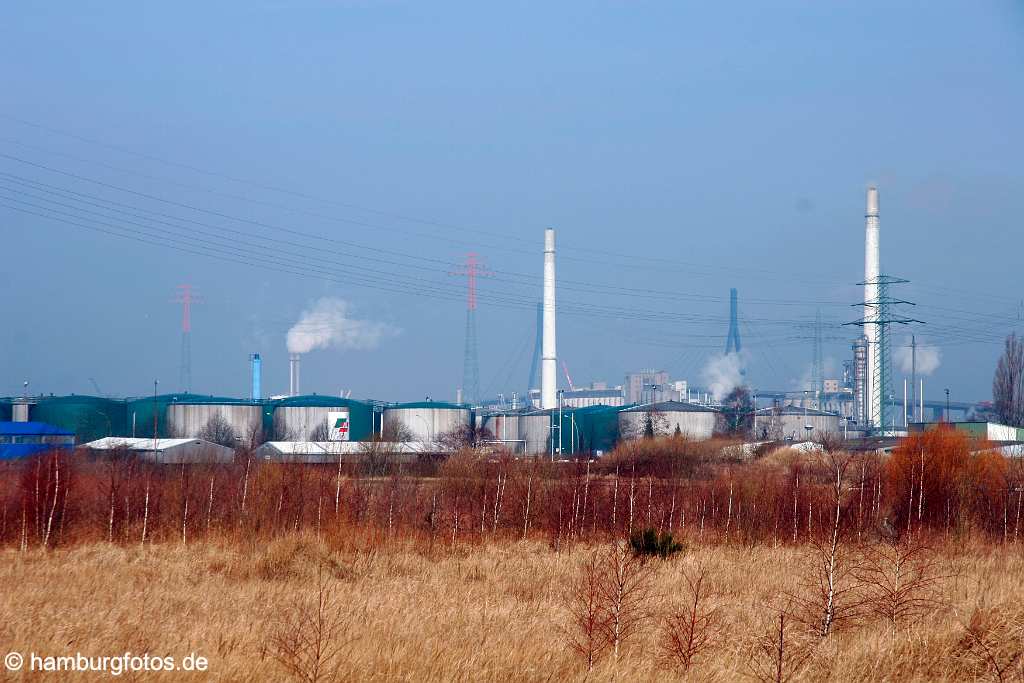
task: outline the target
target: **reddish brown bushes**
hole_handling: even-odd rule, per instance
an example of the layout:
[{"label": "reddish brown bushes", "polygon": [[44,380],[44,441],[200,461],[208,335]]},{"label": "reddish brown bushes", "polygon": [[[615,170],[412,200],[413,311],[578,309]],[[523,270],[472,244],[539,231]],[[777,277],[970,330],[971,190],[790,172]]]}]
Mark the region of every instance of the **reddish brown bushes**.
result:
[{"label": "reddish brown bushes", "polygon": [[[173,540],[186,543],[208,536],[231,535],[260,538],[307,530],[332,543],[381,543],[406,538],[425,541],[430,549],[498,539],[547,538],[558,551],[582,541],[622,538],[643,527],[671,533],[685,542],[758,544],[803,543],[834,527],[833,479],[820,456],[793,453],[740,462],[721,457],[722,442],[688,442],[680,438],[648,439],[624,447],[605,460],[553,463],[464,450],[439,465],[386,463],[371,470],[352,464],[305,465],[259,462],[243,451],[231,465],[170,466],[147,463],[125,453],[104,459],[59,455],[1,464],[6,484],[0,487],[0,543],[10,546],[50,545],[89,540],[129,543]],[[842,477],[841,527],[861,542],[886,520],[899,533],[908,528],[954,533],[970,529],[1010,542],[1021,539],[1020,473],[998,454],[971,455],[969,440],[943,430],[909,438],[882,467],[877,456],[858,456]]]},{"label": "reddish brown bushes", "polygon": [[885,487],[892,523],[906,531],[919,527],[949,531],[976,527],[995,533],[1001,533],[1010,502],[1009,466],[1005,457],[993,452],[971,453],[979,447],[966,433],[945,427],[910,435],[895,450],[885,466]]}]

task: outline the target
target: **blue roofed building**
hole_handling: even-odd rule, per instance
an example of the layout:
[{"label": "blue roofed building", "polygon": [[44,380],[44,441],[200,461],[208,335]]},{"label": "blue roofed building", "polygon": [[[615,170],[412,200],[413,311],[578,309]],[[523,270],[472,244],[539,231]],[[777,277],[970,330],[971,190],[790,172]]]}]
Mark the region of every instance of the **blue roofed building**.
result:
[{"label": "blue roofed building", "polygon": [[71,451],[75,445],[75,436],[73,432],[42,422],[0,422],[0,460],[6,460],[19,458],[59,449]]}]

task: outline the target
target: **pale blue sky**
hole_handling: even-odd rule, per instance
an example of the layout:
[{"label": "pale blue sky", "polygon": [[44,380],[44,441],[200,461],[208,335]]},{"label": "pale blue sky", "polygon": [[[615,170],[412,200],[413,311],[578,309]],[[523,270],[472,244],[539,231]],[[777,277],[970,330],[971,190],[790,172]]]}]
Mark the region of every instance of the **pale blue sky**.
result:
[{"label": "pale blue sky", "polygon": [[[920,337],[941,347],[942,361],[925,392],[937,398],[948,385],[955,399],[987,399],[1000,338],[1019,326],[1024,172],[1024,11],[1020,2],[561,2],[557,3],[281,2],[166,3],[110,2],[5,3],[0,10],[0,225],[4,245],[0,279],[0,394],[16,392],[25,378],[36,391],[93,393],[93,377],[107,394],[147,394],[156,376],[167,389],[178,389],[179,313],[171,301],[177,283],[192,282],[204,297],[194,314],[193,390],[246,396],[248,352],[263,352],[267,391],[287,390],[285,334],[302,310],[324,295],[346,299],[359,317],[402,329],[372,350],[314,350],[304,360],[304,390],[386,399],[451,398],[461,381],[464,325],[463,282],[448,275],[465,251],[478,251],[497,276],[482,282],[479,316],[481,387],[490,394],[524,388],[532,348],[544,226],[558,228],[560,293],[559,352],[579,384],[596,379],[619,384],[628,370],[651,365],[698,384],[707,358],[725,343],[728,287],[738,287],[751,381],[761,388],[796,389],[812,358],[810,323],[819,307],[827,323],[825,353],[837,366],[849,353],[849,341],[863,265],[863,201],[868,182],[881,187],[883,271],[913,280],[900,294],[915,302]],[[200,253],[212,244],[202,231],[236,243],[235,263],[170,248],[166,242]],[[126,236],[176,225],[161,247]]]}]

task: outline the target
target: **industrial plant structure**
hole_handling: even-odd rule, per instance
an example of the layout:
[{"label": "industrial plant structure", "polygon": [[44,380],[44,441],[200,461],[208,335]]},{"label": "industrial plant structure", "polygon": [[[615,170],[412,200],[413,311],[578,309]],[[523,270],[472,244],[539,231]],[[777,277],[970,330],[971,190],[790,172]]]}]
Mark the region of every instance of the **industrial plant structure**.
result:
[{"label": "industrial plant structure", "polygon": [[74,447],[75,437],[72,432],[45,423],[20,421],[16,422],[0,421],[0,460],[20,458],[58,449],[63,450],[69,450]]},{"label": "industrial plant structure", "polygon": [[877,188],[872,186],[867,189],[865,224],[865,263],[864,280],[860,284],[864,287],[863,318],[850,324],[863,327],[863,335],[853,344],[856,391],[855,405],[858,409],[857,418],[858,426],[876,435],[893,434],[897,429],[905,426],[906,416],[897,421],[893,408],[894,400],[890,329],[894,325],[903,325],[919,322],[896,314],[894,308],[899,305],[911,303],[891,297],[888,288],[908,281],[881,273],[880,255],[879,202]]},{"label": "industrial plant structure", "polygon": [[221,436],[226,436],[249,443],[260,438],[255,436],[263,434],[263,408],[261,404],[249,401],[216,398],[214,399],[194,399],[175,402],[167,407],[167,429],[169,437],[191,439],[215,436],[218,429],[222,431]]},{"label": "industrial plant structure", "polygon": [[541,373],[541,409],[551,409],[557,407],[557,371],[556,326],[555,269],[555,229],[548,228],[545,232],[544,253],[543,288],[543,349]]},{"label": "industrial plant structure", "polygon": [[381,435],[384,440],[432,442],[447,438],[458,439],[468,432],[472,423],[471,411],[467,406],[442,402],[425,401],[399,404],[385,407],[383,411]]},{"label": "industrial plant structure", "polygon": [[864,407],[863,424],[873,429],[879,429],[882,425],[884,391],[878,371],[880,361],[879,354],[880,331],[879,322],[879,312],[880,240],[878,189],[872,186],[867,189],[865,224],[864,313],[863,325],[866,349],[866,365],[861,402]]},{"label": "industrial plant structure", "polygon": [[618,429],[622,438],[640,438],[646,435],[662,436],[678,434],[689,439],[706,439],[711,437],[719,425],[719,412],[710,407],[697,404],[674,401],[666,401],[627,408],[618,412]]},{"label": "industrial plant structure", "polygon": [[290,397],[276,401],[273,408],[273,439],[279,441],[365,441],[370,439],[374,432],[374,411],[370,404],[356,400],[317,395]]},{"label": "industrial plant structure", "polygon": [[765,408],[757,411],[753,429],[755,438],[767,440],[811,441],[842,436],[844,419],[838,414],[810,408],[791,405]]},{"label": "industrial plant structure", "polygon": [[[46,396],[0,399],[0,420],[45,422],[74,436],[76,442],[109,448],[113,437],[137,450],[160,451],[160,440],[179,440],[166,448],[195,449],[198,441],[215,443],[224,448],[265,446],[262,452],[273,459],[332,457],[361,452],[365,443],[388,443],[407,454],[472,442],[502,446],[517,454],[555,458],[584,453],[599,454],[611,449],[619,439],[648,435],[679,435],[692,439],[709,439],[721,425],[721,414],[712,392],[692,387],[684,380],[671,381],[667,371],[651,369],[628,373],[622,386],[612,387],[599,381],[586,388],[574,386],[565,366],[566,392],[558,389],[555,230],[544,230],[542,296],[537,311],[537,337],[529,388],[522,405],[515,393],[509,407],[503,399],[484,403],[476,393],[478,383],[475,344],[476,277],[483,274],[474,254],[469,256],[464,272],[469,278],[466,361],[462,383],[470,403],[432,401],[388,403],[351,400],[346,393],[339,397],[301,394],[301,354],[309,348],[288,342],[289,383],[287,396],[264,398],[261,354],[249,354],[251,385],[248,399],[182,393],[157,395],[150,396],[122,399],[93,396]],[[855,425],[860,432],[878,435],[898,425],[885,423],[896,403],[889,388],[888,325],[913,321],[893,315],[888,307],[899,302],[887,296],[886,287],[901,281],[881,273],[878,189],[869,186],[866,198],[863,318],[855,323],[863,328],[854,341],[843,382],[823,378],[820,315],[815,330],[813,409],[806,393],[800,406],[786,405],[797,392],[758,392],[753,401],[771,399],[780,407],[754,411],[754,438],[771,431],[783,439],[823,438]],[[741,353],[737,290],[731,289],[726,355]],[[919,393],[920,419],[924,416],[923,388]]]}]

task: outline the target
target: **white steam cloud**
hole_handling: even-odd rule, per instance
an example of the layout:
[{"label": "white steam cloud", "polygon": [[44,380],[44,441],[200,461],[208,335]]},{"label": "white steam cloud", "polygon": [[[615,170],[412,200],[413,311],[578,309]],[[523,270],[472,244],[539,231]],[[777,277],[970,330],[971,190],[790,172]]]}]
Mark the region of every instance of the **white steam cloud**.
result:
[{"label": "white steam cloud", "polygon": [[331,348],[362,350],[372,349],[378,346],[382,339],[398,334],[400,330],[385,323],[350,318],[351,307],[349,303],[339,298],[324,297],[318,300],[309,308],[303,312],[300,318],[287,332],[287,345],[289,353],[306,353],[313,350]]},{"label": "white steam cloud", "polygon": [[702,378],[715,400],[721,401],[734,389],[743,384],[743,357],[738,353],[729,353],[727,354],[718,354],[710,358],[702,371]]},{"label": "white steam cloud", "polygon": [[[916,348],[916,371],[919,376],[930,376],[939,366],[941,362],[941,353],[939,347],[923,344],[919,342]],[[903,344],[894,348],[894,358],[900,371],[905,374],[910,374],[913,368],[913,351],[911,347],[911,339],[908,337]]]}]

